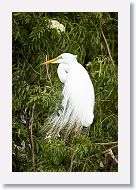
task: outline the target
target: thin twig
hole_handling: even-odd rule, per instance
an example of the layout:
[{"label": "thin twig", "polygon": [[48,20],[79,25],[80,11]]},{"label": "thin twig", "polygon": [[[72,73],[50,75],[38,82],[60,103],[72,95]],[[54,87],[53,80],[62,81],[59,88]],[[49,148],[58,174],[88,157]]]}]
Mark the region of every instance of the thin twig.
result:
[{"label": "thin twig", "polygon": [[77,151],[77,149],[76,149],[73,154],[71,158],[70,168],[69,171],[72,172],[72,168],[74,163],[74,157]]},{"label": "thin twig", "polygon": [[34,148],[33,135],[33,130],[34,116],[35,102],[32,108],[32,114],[29,125],[28,130],[29,128],[29,137],[31,146],[32,160],[33,167],[33,171],[35,171],[36,167],[35,166],[35,153]]},{"label": "thin twig", "polygon": [[118,144],[118,141],[114,141],[116,142],[112,142],[102,143],[96,143],[94,144],[101,145],[107,145]]},{"label": "thin twig", "polygon": [[[51,84],[52,86],[51,76],[50,78],[48,66],[46,63],[46,69],[47,77]],[[46,54],[46,56],[46,62],[48,59]]]},{"label": "thin twig", "polygon": [[87,160],[86,158],[82,171],[83,172],[86,166]]},{"label": "thin twig", "polygon": [[101,28],[101,32],[106,45],[109,56],[113,65],[114,65],[114,63],[113,58],[112,58],[110,49],[106,38],[104,34],[102,29]]}]

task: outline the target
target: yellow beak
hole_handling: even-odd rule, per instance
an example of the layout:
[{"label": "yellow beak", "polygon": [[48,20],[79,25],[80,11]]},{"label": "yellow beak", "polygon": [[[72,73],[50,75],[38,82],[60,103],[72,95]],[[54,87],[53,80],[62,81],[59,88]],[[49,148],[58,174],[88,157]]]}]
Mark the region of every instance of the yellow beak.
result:
[{"label": "yellow beak", "polygon": [[58,57],[47,61],[43,63],[41,63],[41,65],[48,64],[52,63],[60,59],[60,57]]}]

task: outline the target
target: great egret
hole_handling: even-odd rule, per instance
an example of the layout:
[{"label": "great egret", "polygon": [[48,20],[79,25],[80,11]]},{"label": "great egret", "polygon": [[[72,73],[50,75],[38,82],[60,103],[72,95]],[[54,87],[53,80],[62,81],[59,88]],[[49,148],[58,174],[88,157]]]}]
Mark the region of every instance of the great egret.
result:
[{"label": "great egret", "polygon": [[58,135],[59,133],[62,129],[66,129],[67,134],[74,130],[75,132],[81,129],[83,126],[88,127],[92,124],[94,116],[93,112],[94,110],[94,89],[92,83],[88,74],[84,67],[77,61],[77,56],[69,53],[64,53],[59,56],[58,57],[48,61],[47,61],[42,64],[59,63],[58,69],[57,70],[58,76],[61,82],[64,83],[64,87],[62,92],[63,96],[62,104],[61,104],[63,109],[59,111],[59,115],[57,114],[53,114],[50,118],[51,130],[49,131],[49,135]]}]

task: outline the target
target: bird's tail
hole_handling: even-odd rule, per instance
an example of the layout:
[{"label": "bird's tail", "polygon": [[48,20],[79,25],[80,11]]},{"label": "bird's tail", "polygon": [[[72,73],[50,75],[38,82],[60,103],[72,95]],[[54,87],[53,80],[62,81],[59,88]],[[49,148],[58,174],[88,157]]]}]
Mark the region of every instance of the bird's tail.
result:
[{"label": "bird's tail", "polygon": [[[77,122],[74,117],[74,120],[73,117],[73,112],[71,107],[70,106],[70,105],[67,105],[63,110],[59,110],[59,112],[57,113],[52,114],[47,120],[44,128],[43,129],[47,134],[47,136],[55,137],[59,137],[61,132],[62,135],[63,133],[63,137],[66,138],[68,137],[71,132],[76,133],[76,132],[81,130],[83,126],[82,127],[81,123]],[[66,103],[68,104],[68,102]]]}]

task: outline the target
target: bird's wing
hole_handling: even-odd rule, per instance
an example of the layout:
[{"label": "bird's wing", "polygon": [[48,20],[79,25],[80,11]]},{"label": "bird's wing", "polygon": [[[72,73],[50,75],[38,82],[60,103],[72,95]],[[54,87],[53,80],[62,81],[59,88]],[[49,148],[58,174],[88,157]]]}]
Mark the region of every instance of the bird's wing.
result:
[{"label": "bird's wing", "polygon": [[58,75],[59,78],[62,83],[65,83],[67,79],[68,71],[68,66],[64,64],[59,64],[57,71]]}]

